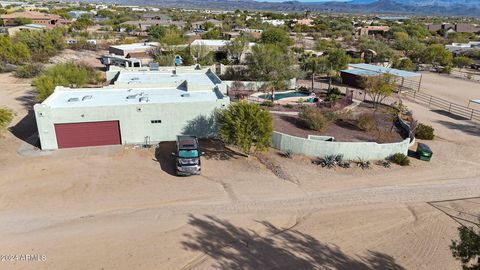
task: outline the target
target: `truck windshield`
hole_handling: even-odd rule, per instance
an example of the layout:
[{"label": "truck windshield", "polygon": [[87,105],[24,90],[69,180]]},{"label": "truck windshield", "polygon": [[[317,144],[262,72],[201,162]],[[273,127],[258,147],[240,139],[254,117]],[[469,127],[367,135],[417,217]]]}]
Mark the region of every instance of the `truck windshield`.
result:
[{"label": "truck windshield", "polygon": [[193,149],[191,150],[179,150],[178,156],[181,158],[195,158],[199,156],[198,150]]}]

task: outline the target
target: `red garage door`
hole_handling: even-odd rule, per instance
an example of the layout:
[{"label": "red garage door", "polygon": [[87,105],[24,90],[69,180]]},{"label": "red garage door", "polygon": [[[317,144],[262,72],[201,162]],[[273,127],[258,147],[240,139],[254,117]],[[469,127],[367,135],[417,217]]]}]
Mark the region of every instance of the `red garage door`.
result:
[{"label": "red garage door", "polygon": [[121,140],[119,126],[119,121],[106,121],[102,122],[91,122],[77,123],[55,124],[55,129],[58,147],[59,148],[66,148],[90,146],[109,145],[120,144]]}]

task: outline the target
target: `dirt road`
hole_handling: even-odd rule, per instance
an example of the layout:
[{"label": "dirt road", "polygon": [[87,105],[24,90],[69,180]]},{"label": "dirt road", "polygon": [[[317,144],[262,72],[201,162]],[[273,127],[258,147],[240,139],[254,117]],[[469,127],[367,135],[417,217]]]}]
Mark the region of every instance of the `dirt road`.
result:
[{"label": "dirt road", "polygon": [[[319,269],[460,269],[460,264],[452,258],[448,247],[456,232],[460,219],[474,221],[480,214],[480,199],[474,197],[480,196],[480,131],[477,123],[455,119],[410,102],[405,102],[420,121],[434,126],[438,138],[429,143],[435,154],[430,163],[414,160],[408,169],[397,166],[387,169],[377,166],[369,170],[357,168],[328,170],[312,164],[308,157],[296,156],[292,159],[284,159],[274,151],[264,154],[290,177],[288,181],[278,178],[255,158],[246,158],[216,146],[204,146],[207,153],[201,176],[181,178],[172,175],[172,164],[167,151],[116,146],[55,151],[43,156],[22,156],[16,152],[23,142],[21,137],[8,132],[0,142],[0,255],[41,254],[44,261],[0,261],[0,269]],[[29,126],[27,110],[18,97],[26,95],[30,88],[27,81],[22,84],[9,83],[10,77],[2,77],[8,87],[0,89],[10,94],[0,102],[13,108],[17,114],[13,126]]]}]

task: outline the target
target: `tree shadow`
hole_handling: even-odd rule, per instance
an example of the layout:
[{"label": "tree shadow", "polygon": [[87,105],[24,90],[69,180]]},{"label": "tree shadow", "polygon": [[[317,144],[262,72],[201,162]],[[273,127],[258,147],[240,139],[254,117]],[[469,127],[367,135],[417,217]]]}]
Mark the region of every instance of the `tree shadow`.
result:
[{"label": "tree shadow", "polygon": [[322,243],[315,238],[292,228],[283,229],[265,221],[259,222],[265,227],[267,236],[262,236],[252,230],[239,227],[226,220],[211,216],[200,218],[190,215],[188,223],[195,229],[195,233],[183,235],[189,240],[182,242],[183,247],[188,250],[201,252],[216,261],[214,267],[218,269],[296,269],[354,269],[358,270],[381,269],[400,270],[404,268],[395,262],[394,258],[385,254],[373,251],[368,251],[367,256],[355,258],[348,256],[337,246],[330,244]]},{"label": "tree shadow", "polygon": [[155,157],[156,161],[160,164],[161,169],[165,172],[171,175],[176,176],[175,163],[175,159],[171,154],[173,151],[174,153],[176,149],[175,142],[169,141],[165,141],[167,142],[160,142],[157,146],[155,150]]},{"label": "tree shadow", "polygon": [[480,127],[479,125],[471,124],[460,124],[452,122],[440,120],[436,122],[448,128],[453,129],[459,130],[463,132],[464,133],[475,136],[480,136]]},{"label": "tree shadow", "polygon": [[469,120],[468,118],[454,114],[444,110],[436,109],[435,110],[431,110],[431,111],[441,115],[446,116],[453,119],[458,120]]},{"label": "tree shadow", "polygon": [[193,135],[199,138],[216,138],[218,133],[218,128],[215,114],[208,117],[200,115],[189,121],[182,131],[182,135]]},{"label": "tree shadow", "polygon": [[226,146],[222,140],[216,139],[202,139],[199,141],[200,149],[205,154],[203,155],[206,159],[223,160],[235,159],[239,157],[245,157],[246,155],[242,153],[234,151]]},{"label": "tree shadow", "polygon": [[308,127],[306,125],[299,117],[287,115],[280,115],[280,119],[289,123],[293,125],[298,128],[303,129],[308,129]]},{"label": "tree shadow", "polygon": [[32,110],[34,105],[39,102],[36,101],[37,91],[33,89],[31,89],[24,93],[24,95],[14,98],[21,103],[20,104],[26,108],[28,110]]},{"label": "tree shadow", "polygon": [[40,148],[40,141],[38,135],[34,136],[38,133],[34,111],[33,110],[29,110],[26,116],[22,119],[16,124],[9,129],[12,134],[16,137],[25,142],[35,147]]},{"label": "tree shadow", "polygon": [[335,120],[335,124],[340,127],[346,129],[356,131],[362,131],[364,130],[360,129],[354,121],[355,120],[348,120],[340,119],[336,121]]}]

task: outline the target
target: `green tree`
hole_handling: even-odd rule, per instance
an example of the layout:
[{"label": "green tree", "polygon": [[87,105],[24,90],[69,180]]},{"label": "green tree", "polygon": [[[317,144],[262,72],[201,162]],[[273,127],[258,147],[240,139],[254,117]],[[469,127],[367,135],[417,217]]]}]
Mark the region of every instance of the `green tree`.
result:
[{"label": "green tree", "polygon": [[350,61],[350,58],[343,49],[334,49],[327,52],[327,60],[329,64],[331,69],[337,72],[338,72],[343,69],[347,68]]},{"label": "green tree", "polygon": [[13,22],[14,22],[15,25],[21,25],[32,24],[32,19],[28,18],[20,17],[16,18],[15,18]]},{"label": "green tree", "polygon": [[459,240],[452,240],[450,247],[452,254],[455,259],[460,260],[462,264],[462,268],[465,270],[480,270],[480,234],[478,231],[479,226],[477,223],[476,228],[470,227],[462,226],[458,228]]},{"label": "green tree", "polygon": [[372,55],[371,53],[365,55],[370,55],[365,57],[366,62],[389,62],[393,59],[394,53],[394,52],[389,46],[382,42],[377,40],[369,39],[363,39],[359,41],[358,48],[365,52],[368,51],[373,51]]},{"label": "green tree", "polygon": [[396,61],[394,61],[393,67],[397,69],[405,70],[410,71],[414,71],[417,69],[415,64],[408,58],[404,58]]},{"label": "green tree", "polygon": [[365,80],[364,85],[365,90],[367,94],[371,99],[372,102],[375,109],[377,109],[379,104],[381,104],[385,98],[391,96],[396,88],[396,84],[393,76],[389,74],[383,74],[385,75],[374,76],[370,76]]},{"label": "green tree", "polygon": [[475,62],[471,59],[467,57],[463,56],[459,56],[454,58],[453,58],[452,62],[454,66],[460,68],[464,68],[468,66],[469,66]]},{"label": "green tree", "polygon": [[222,33],[221,29],[217,28],[212,28],[201,36],[205,39],[221,39],[222,37]]},{"label": "green tree", "polygon": [[405,57],[409,57],[412,53],[418,51],[422,51],[425,47],[425,45],[417,40],[416,38],[405,37],[401,37],[401,38],[396,39],[394,45],[395,49],[401,50],[403,53]]},{"label": "green tree", "polygon": [[0,108],[0,135],[2,134],[11,122],[13,119],[14,114],[13,111],[7,108]]},{"label": "green tree", "polygon": [[434,65],[432,66],[436,67],[440,65],[446,67],[446,66],[450,66],[452,63],[452,57],[453,59],[452,53],[445,49],[443,45],[439,44],[432,44],[427,47],[422,53],[422,59],[424,63]]},{"label": "green tree", "polygon": [[24,43],[18,42],[12,42],[11,38],[7,36],[0,36],[0,61],[6,62],[12,64],[21,64],[27,62],[31,57],[29,49]]},{"label": "green tree", "polygon": [[218,117],[219,131],[219,135],[226,143],[235,145],[241,148],[246,154],[250,154],[252,150],[255,151],[262,151],[271,146],[271,137],[273,130],[272,118],[269,112],[262,109],[259,105],[243,101],[239,102],[230,104],[228,108],[220,112]]},{"label": "green tree", "polygon": [[231,41],[227,46],[227,50],[230,55],[235,61],[238,64],[240,61],[242,55],[248,43],[248,39],[244,37],[240,37]]},{"label": "green tree", "polygon": [[35,78],[32,83],[36,88],[38,93],[36,98],[38,102],[41,102],[53,93],[56,86],[75,87],[82,87],[88,84],[95,84],[101,81],[100,73],[93,68],[88,66],[71,63],[66,63],[64,64],[59,64],[52,66],[41,73],[41,75]]},{"label": "green tree", "polygon": [[72,23],[72,28],[76,30],[84,30],[88,28],[90,26],[94,25],[94,22],[90,14],[82,14],[79,18]]},{"label": "green tree", "polygon": [[265,30],[262,34],[261,39],[261,43],[266,44],[274,44],[281,47],[287,47],[293,45],[293,40],[292,40],[287,32],[280,28],[273,28],[273,27]]},{"label": "green tree", "polygon": [[167,28],[163,26],[155,25],[151,25],[153,26],[148,27],[147,32],[148,32],[148,36],[150,41],[158,41],[162,39],[165,35],[167,31]]},{"label": "green tree", "polygon": [[65,44],[63,36],[64,33],[62,29],[55,28],[55,29],[50,30],[42,32],[36,31],[21,31],[17,33],[13,38],[13,43],[21,43],[27,46],[30,52],[32,59],[37,62],[45,62],[48,58],[57,54],[61,50],[65,47]]},{"label": "green tree", "polygon": [[249,71],[252,76],[261,80],[269,82],[269,89],[271,90],[273,99],[274,92],[284,85],[283,81],[290,79],[294,76],[295,72],[292,67],[293,63],[294,63],[293,58],[290,54],[278,46],[273,44],[266,44],[262,45],[257,45],[253,47],[252,54],[247,57],[247,64]]}]

